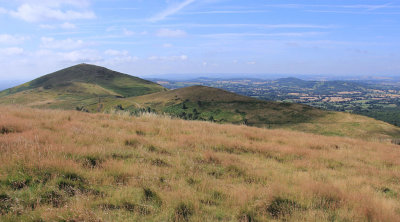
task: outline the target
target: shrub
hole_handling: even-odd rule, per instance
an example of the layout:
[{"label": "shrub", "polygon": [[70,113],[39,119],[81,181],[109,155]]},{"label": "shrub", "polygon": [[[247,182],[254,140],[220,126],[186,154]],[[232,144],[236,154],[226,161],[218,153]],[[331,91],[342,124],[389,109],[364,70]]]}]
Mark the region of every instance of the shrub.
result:
[{"label": "shrub", "polygon": [[225,199],[225,194],[222,194],[224,193],[217,191],[212,192],[212,195],[211,195],[214,200],[221,200]]},{"label": "shrub", "polygon": [[13,205],[13,201],[11,197],[4,193],[0,193],[0,215],[3,215],[9,213],[11,210]]},{"label": "shrub", "polygon": [[124,185],[128,184],[129,180],[130,180],[131,176],[130,174],[116,171],[114,172],[110,172],[110,176],[112,176],[114,181],[117,185]]},{"label": "shrub", "polygon": [[89,156],[85,156],[82,158],[83,164],[85,167],[94,168],[98,167],[100,166],[103,161],[104,163],[104,159],[98,156],[92,155],[87,155]]},{"label": "shrub", "polygon": [[133,154],[129,153],[112,153],[111,156],[112,159],[119,160],[125,160],[133,158]]},{"label": "shrub", "polygon": [[243,209],[238,216],[239,217],[237,217],[240,222],[257,222],[255,213],[251,210],[247,209]]},{"label": "shrub", "polygon": [[226,169],[226,170],[232,178],[233,177],[240,177],[245,175],[245,171],[237,166],[235,165],[229,165]]},{"label": "shrub", "polygon": [[143,188],[143,192],[144,196],[143,195],[143,200],[147,202],[151,202],[155,204],[156,206],[160,206],[162,205],[162,201],[161,199],[156,192],[153,191],[149,188]]},{"label": "shrub", "polygon": [[190,185],[194,185],[200,183],[200,181],[195,179],[191,177],[187,179],[186,178],[186,182]]},{"label": "shrub", "polygon": [[291,215],[293,211],[294,210],[299,208],[299,206],[296,202],[292,200],[286,199],[280,197],[276,197],[271,203],[268,207],[267,210],[271,216],[275,218],[284,217],[288,215]]},{"label": "shrub", "polygon": [[18,172],[17,174],[13,174],[8,176],[5,183],[10,187],[15,190],[18,190],[30,185],[30,184],[32,181],[32,177],[29,175],[23,174],[25,173]]},{"label": "shrub", "polygon": [[65,204],[66,200],[65,200],[64,196],[56,191],[47,191],[41,195],[41,201],[39,201],[43,204],[49,204],[56,208],[61,207]]},{"label": "shrub", "polygon": [[140,130],[136,130],[136,134],[140,136],[144,136],[147,134],[145,132]]},{"label": "shrub", "polygon": [[151,209],[149,207],[142,205],[130,202],[131,201],[124,201],[119,204],[108,203],[104,203],[97,205],[103,210],[123,210],[134,213],[137,213],[141,215],[147,215],[151,213]]},{"label": "shrub", "polygon": [[180,221],[178,222],[185,221],[189,221],[190,217],[194,214],[194,208],[192,204],[190,203],[188,203],[180,202],[175,209],[174,214],[173,222],[174,221]]},{"label": "shrub", "polygon": [[87,193],[91,190],[85,185],[85,181],[84,178],[74,173],[67,173],[67,174],[58,179],[57,183],[58,189],[63,191],[67,193],[67,195],[72,196],[76,195],[77,192],[86,193]]},{"label": "shrub", "polygon": [[161,159],[157,158],[153,160],[152,160],[151,164],[157,166],[162,167],[166,167],[170,166],[168,163]]},{"label": "shrub", "polygon": [[125,140],[125,145],[128,146],[135,147],[139,145],[141,143],[136,139],[129,139]]},{"label": "shrub", "polygon": [[392,139],[391,143],[392,141],[392,144],[399,145],[400,145],[400,139]]},{"label": "shrub", "polygon": [[222,193],[218,191],[213,191],[210,196],[210,197],[203,200],[201,200],[201,203],[208,205],[219,205],[219,202],[224,199],[225,199],[225,195]]},{"label": "shrub", "polygon": [[9,127],[2,126],[0,129],[0,134],[7,134],[15,132],[15,130],[13,128]]},{"label": "shrub", "polygon": [[68,180],[75,181],[84,182],[85,180],[84,178],[76,173],[72,172],[67,172],[63,174],[63,178],[64,178]]},{"label": "shrub", "polygon": [[153,145],[151,145],[147,147],[148,151],[151,152],[157,152],[158,150],[158,148]]}]

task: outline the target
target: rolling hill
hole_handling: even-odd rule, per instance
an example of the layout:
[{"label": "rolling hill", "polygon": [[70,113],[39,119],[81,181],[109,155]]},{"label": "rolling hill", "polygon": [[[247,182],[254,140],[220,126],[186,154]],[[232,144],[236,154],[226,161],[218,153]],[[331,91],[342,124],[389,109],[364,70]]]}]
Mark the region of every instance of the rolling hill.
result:
[{"label": "rolling hill", "polygon": [[314,118],[324,116],[326,112],[303,105],[291,103],[281,103],[258,100],[250,97],[243,96],[219,89],[205,86],[192,86],[160,93],[156,93],[132,98],[131,100],[143,106],[150,107],[156,111],[166,113],[186,119],[199,120],[209,120],[222,123],[228,123],[245,124],[253,126],[261,126],[290,124],[302,122],[306,122]]},{"label": "rolling hill", "polygon": [[338,136],[360,138],[371,140],[388,140],[400,138],[400,128],[387,123],[363,116],[341,112],[332,112],[314,108],[306,105],[291,103],[284,103],[268,101],[264,101],[240,95],[223,90],[204,86],[192,86],[164,92],[145,95],[126,99],[143,107],[149,107],[159,113],[164,113],[184,119],[195,120],[206,120],[221,123],[227,123],[242,124],[265,128],[281,128],[331,136]]},{"label": "rolling hill", "polygon": [[[44,76],[16,87],[0,92],[0,103],[5,104],[21,104],[33,107],[48,108],[77,109],[75,107],[84,107],[95,104],[99,105],[102,100],[137,96],[166,90],[165,88],[155,83],[135,77],[110,70],[102,67],[85,64],[82,64],[64,69]],[[96,107],[96,110],[102,110],[102,107]]]},{"label": "rolling hill", "polygon": [[[325,135],[361,138],[372,140],[388,140],[400,138],[400,128],[373,119],[355,115],[337,112],[330,112],[300,104],[265,101],[240,95],[216,88],[201,86],[193,86],[172,90],[168,90],[155,83],[94,65],[81,64],[49,74],[19,86],[0,92],[0,104],[17,104],[30,107],[72,110],[77,110],[94,113],[99,112],[124,112],[128,114],[139,114],[143,112],[154,112],[160,114],[165,114],[187,120],[200,120],[221,123],[227,123],[242,124],[265,128],[282,128]],[[290,79],[284,81],[299,81],[296,79]]]},{"label": "rolling hill", "polygon": [[125,115],[94,114],[72,111],[33,109],[24,107],[0,106],[0,221],[170,221],[174,222],[205,221],[400,221],[400,150],[398,145],[388,143],[319,135],[290,131],[196,121],[187,121],[149,114],[138,117]]}]

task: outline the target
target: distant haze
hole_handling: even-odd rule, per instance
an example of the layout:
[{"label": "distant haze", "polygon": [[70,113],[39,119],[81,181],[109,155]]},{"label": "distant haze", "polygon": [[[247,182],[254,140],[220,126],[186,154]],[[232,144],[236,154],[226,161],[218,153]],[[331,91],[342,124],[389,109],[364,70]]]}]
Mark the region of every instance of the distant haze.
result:
[{"label": "distant haze", "polygon": [[1,81],[0,84],[0,90],[4,90],[5,89],[11,88],[18,85],[23,83],[27,81],[18,80],[20,81]]},{"label": "distant haze", "polygon": [[[393,81],[400,82],[400,75],[388,75],[382,76],[374,75],[352,75],[348,76],[332,75],[317,75],[295,74],[225,74],[186,74],[164,74],[142,75],[135,75],[128,73],[127,74],[138,77],[146,79],[152,81],[161,80],[184,81],[188,80],[192,80],[200,78],[221,79],[229,80],[232,79],[254,79],[273,80],[290,77],[295,77],[304,80],[316,80],[320,81],[341,80],[347,80],[380,81],[386,81],[390,82]],[[18,80],[4,80],[0,82],[0,90],[2,90],[16,86],[32,80],[32,79]],[[43,73],[41,76],[49,73]]]}]

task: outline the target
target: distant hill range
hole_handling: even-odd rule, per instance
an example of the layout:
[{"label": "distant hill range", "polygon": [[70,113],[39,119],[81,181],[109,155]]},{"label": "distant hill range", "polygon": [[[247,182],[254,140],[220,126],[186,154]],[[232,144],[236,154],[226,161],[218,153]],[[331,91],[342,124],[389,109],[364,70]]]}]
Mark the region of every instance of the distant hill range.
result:
[{"label": "distant hill range", "polygon": [[[16,87],[5,90],[0,92],[0,104],[16,104],[38,108],[62,109],[92,112],[123,111],[132,113],[149,112],[164,113],[187,120],[202,120],[223,123],[245,124],[252,126],[274,128],[285,128],[327,135],[343,136],[382,139],[400,138],[400,128],[370,118],[344,113],[324,111],[310,106],[293,103],[288,103],[265,101],[240,95],[216,88],[201,86],[192,86],[173,90],[169,90],[156,83],[93,65],[81,64],[52,73]],[[295,82],[306,87],[309,82],[292,78],[277,81]]]}]

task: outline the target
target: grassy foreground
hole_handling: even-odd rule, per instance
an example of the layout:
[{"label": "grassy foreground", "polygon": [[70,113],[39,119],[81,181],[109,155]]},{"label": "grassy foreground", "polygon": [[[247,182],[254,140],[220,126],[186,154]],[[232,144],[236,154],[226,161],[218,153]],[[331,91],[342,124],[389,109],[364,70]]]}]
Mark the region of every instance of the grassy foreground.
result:
[{"label": "grassy foreground", "polygon": [[0,107],[0,221],[279,221],[283,220],[298,221],[400,221],[400,149],[398,145],[338,137],[330,137],[283,130],[271,130],[235,125],[223,125],[198,121],[187,121],[152,115],[133,117],[126,115],[87,114],[73,111],[41,110],[18,107]]}]

